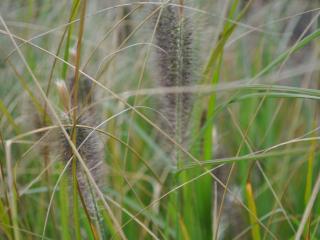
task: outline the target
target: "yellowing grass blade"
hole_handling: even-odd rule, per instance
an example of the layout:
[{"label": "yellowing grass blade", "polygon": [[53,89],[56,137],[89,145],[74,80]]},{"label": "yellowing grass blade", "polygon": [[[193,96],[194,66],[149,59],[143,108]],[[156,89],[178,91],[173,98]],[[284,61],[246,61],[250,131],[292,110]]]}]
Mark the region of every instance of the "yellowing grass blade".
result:
[{"label": "yellowing grass blade", "polygon": [[255,220],[258,218],[257,213],[255,201],[253,194],[252,186],[250,182],[248,181],[246,185],[246,194],[248,203],[248,207],[252,213],[256,216],[256,218],[251,214],[249,214],[250,222],[252,227],[251,231],[253,240],[259,240],[261,239],[260,232],[260,227],[257,221]]}]

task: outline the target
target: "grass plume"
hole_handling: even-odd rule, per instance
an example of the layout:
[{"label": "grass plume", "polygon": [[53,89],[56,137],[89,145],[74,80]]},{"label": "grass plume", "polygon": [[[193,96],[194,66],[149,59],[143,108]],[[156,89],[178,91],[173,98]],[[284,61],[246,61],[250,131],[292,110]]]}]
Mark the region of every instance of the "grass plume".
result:
[{"label": "grass plume", "polygon": [[[97,111],[92,105],[94,102],[95,97],[90,79],[80,78],[79,83],[79,88],[78,101],[76,105],[77,109],[77,114],[75,131],[76,139],[76,146],[80,154],[84,160],[93,177],[98,185],[102,185],[104,176],[106,172],[104,161],[104,152],[102,142],[94,128],[98,125],[97,120]],[[77,162],[76,171],[78,186],[87,208],[91,216],[96,215],[94,199],[95,197],[91,189],[87,177]],[[61,133],[59,143],[62,150],[62,159],[67,163],[73,156],[73,152],[67,140]],[[73,117],[70,112],[66,114],[66,124],[70,126],[70,127],[65,128],[71,137],[73,129]],[[63,95],[71,91],[73,81],[69,81],[69,86],[67,90],[65,85],[60,83],[58,88],[60,88],[59,92]],[[67,97],[60,96],[62,100],[66,101]],[[63,104],[68,106],[70,105],[65,103]]]},{"label": "grass plume", "polygon": [[[191,48],[192,40],[192,36],[187,19],[180,18],[176,9],[170,5],[168,6],[164,6],[157,26],[156,37],[156,44],[161,48],[157,52],[158,74],[158,84],[162,87],[190,86],[192,82],[192,52]],[[170,124],[170,134],[177,137],[182,143],[186,136],[186,127],[188,124],[189,115],[192,105],[192,97],[190,93],[168,93],[161,100],[163,110]]]}]

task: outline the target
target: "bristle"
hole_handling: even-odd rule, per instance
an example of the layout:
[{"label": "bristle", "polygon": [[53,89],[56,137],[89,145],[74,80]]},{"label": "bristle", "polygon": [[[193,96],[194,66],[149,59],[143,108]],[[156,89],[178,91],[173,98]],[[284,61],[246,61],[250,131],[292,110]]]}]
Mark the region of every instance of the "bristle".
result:
[{"label": "bristle", "polygon": [[[159,85],[163,87],[189,86],[192,82],[192,52],[191,48],[192,40],[192,36],[187,19],[179,18],[179,15],[176,9],[171,6],[164,6],[158,22],[156,34],[156,41],[161,50],[157,51],[157,58],[159,70]],[[169,134],[173,136],[181,143],[185,142],[185,140],[187,133],[186,127],[188,123],[189,116],[192,105],[192,97],[190,93],[171,93],[165,95],[162,99],[163,110],[170,123],[170,127]]]},{"label": "bristle", "polygon": [[[93,111],[92,107],[90,111],[85,111],[86,107],[88,103],[87,99],[90,99],[90,104],[93,97],[93,93],[89,79],[80,79],[79,90],[79,95],[77,107],[83,111],[78,111],[78,115],[76,125],[79,125],[76,128],[76,146],[87,167],[98,186],[99,186],[103,183],[104,175],[107,172],[104,164],[103,147],[102,143],[97,133],[94,129],[97,125],[96,116],[97,112]],[[91,194],[96,191],[91,190],[90,185],[81,165],[78,161],[76,167],[77,178],[80,190],[90,215],[92,217],[97,216],[94,200],[95,196]],[[62,158],[67,163],[72,157],[74,155],[71,147],[65,136],[64,136],[61,131],[59,143],[61,148]],[[73,118],[69,117],[65,122],[70,126],[74,126]],[[66,129],[71,139],[72,127],[67,127]],[[88,94],[92,95],[88,98]]]},{"label": "bristle", "polygon": [[[92,122],[92,116],[86,115],[82,115],[78,120],[77,125],[82,125],[87,126],[90,128],[82,127],[76,127],[76,146],[78,150],[80,155],[83,159],[86,165],[98,186],[102,184],[103,180],[103,176],[105,172],[103,158],[103,147],[99,137],[96,132],[91,129],[96,126],[90,126],[90,122]],[[92,216],[95,215],[93,198],[90,187],[84,172],[80,163],[77,163],[77,178],[79,185],[80,191],[84,198],[86,206]],[[70,160],[73,155],[73,152],[66,138],[61,134],[62,157],[66,162]],[[72,127],[68,127],[70,128],[66,128],[67,132],[71,135]]]},{"label": "bristle", "polygon": [[[78,101],[76,105],[78,105],[76,107],[80,110],[93,110],[95,109],[90,107],[90,106],[95,100],[95,94],[94,85],[93,85],[91,80],[87,78],[83,77],[80,77],[79,81],[78,90]],[[68,81],[68,85],[69,91],[70,93],[75,90],[73,85],[74,83],[73,78],[70,78]],[[92,114],[95,115],[96,113]]]}]

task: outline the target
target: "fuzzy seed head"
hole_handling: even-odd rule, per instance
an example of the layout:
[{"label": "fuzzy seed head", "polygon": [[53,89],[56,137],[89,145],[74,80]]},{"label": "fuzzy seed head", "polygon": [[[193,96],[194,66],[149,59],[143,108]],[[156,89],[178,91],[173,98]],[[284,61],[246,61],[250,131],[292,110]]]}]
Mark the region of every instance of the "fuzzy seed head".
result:
[{"label": "fuzzy seed head", "polygon": [[[192,43],[192,34],[187,19],[179,17],[178,10],[169,5],[164,7],[159,20],[156,31],[156,43],[162,49],[157,51],[158,75],[158,84],[162,87],[177,87],[190,86],[192,83],[192,51],[191,47]],[[188,121],[192,106],[192,95],[189,93],[170,93],[163,96],[161,100],[161,104],[165,115],[170,122],[170,126],[168,132],[172,136],[179,142],[183,144],[186,141]]]}]

